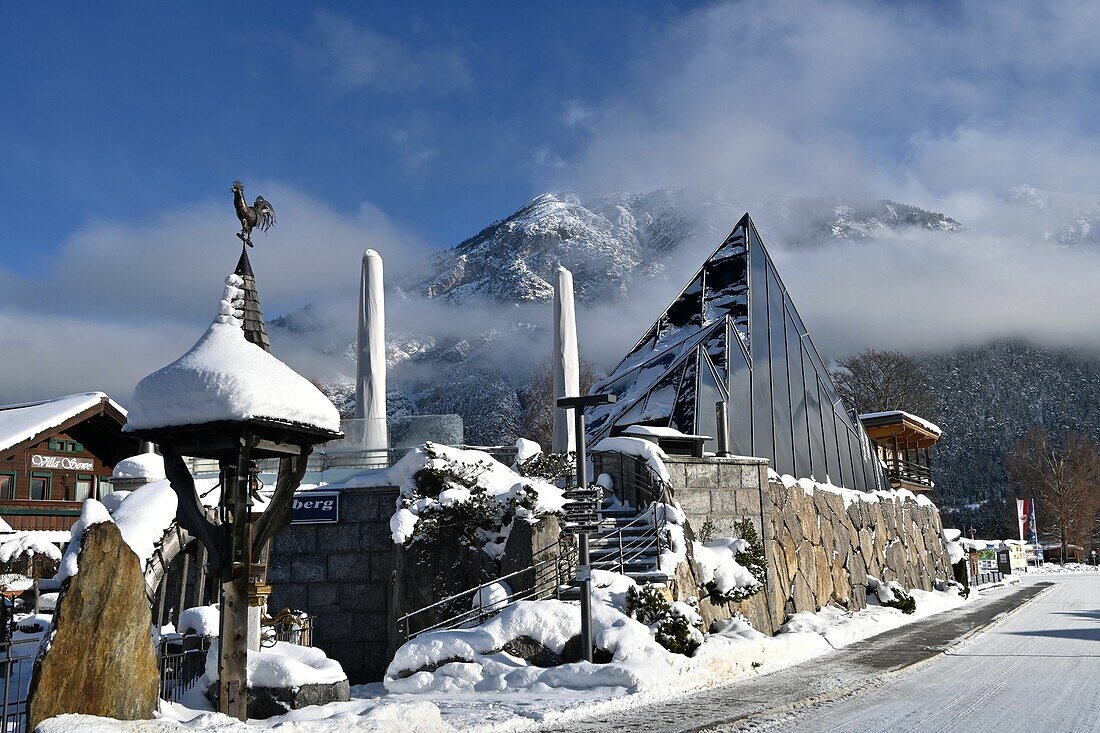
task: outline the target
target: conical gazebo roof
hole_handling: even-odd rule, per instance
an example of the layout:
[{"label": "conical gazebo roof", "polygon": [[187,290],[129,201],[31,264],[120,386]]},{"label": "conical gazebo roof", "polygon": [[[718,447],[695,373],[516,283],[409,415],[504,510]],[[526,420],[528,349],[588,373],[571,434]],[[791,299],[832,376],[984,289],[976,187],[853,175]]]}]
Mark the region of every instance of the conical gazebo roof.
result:
[{"label": "conical gazebo roof", "polygon": [[270,353],[270,344],[259,302],[255,279],[247,253],[247,248],[242,247],[241,255],[234,273],[242,279],[243,305],[242,327],[247,340]]}]

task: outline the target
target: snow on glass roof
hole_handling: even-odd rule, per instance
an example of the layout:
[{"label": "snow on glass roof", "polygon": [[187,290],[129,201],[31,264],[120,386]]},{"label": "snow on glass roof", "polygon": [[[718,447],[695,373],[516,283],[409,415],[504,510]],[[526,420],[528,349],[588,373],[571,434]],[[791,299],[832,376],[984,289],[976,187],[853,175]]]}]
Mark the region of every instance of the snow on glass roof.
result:
[{"label": "snow on glass roof", "polygon": [[266,419],[312,427],[333,432],[339,432],[339,415],[333,404],[311,383],[264,349],[248,341],[242,328],[243,280],[236,274],[225,279],[225,289],[218,316],[194,346],[176,361],[142,379],[135,389],[126,431],[202,424],[212,422]]},{"label": "snow on glass roof", "polygon": [[45,431],[56,427],[79,414],[104,402],[108,402],[124,416],[126,411],[102,392],[88,392],[61,397],[49,400],[0,406],[0,450],[6,450]]}]

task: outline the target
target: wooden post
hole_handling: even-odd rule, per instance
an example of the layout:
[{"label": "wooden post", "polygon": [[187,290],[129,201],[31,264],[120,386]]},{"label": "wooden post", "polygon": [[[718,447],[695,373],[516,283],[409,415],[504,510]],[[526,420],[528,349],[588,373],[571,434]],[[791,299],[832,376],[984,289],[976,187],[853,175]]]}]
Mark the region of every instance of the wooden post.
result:
[{"label": "wooden post", "polygon": [[179,591],[178,602],[175,609],[174,622],[178,631],[180,616],[185,609],[186,599],[186,594],[189,571],[189,555],[185,552],[183,553],[182,565],[180,575],[180,587]]},{"label": "wooden post", "polygon": [[199,606],[205,605],[206,601],[205,596],[205,586],[208,569],[206,566],[206,547],[200,542],[198,542],[196,561],[196,583],[194,588],[194,592],[192,606]]},{"label": "wooden post", "polygon": [[242,445],[236,457],[222,461],[222,496],[221,505],[225,538],[224,547],[228,549],[223,562],[221,615],[220,620],[218,706],[220,712],[243,721],[247,720],[247,657],[248,593],[250,562],[250,543],[248,518],[250,466],[250,447]]}]

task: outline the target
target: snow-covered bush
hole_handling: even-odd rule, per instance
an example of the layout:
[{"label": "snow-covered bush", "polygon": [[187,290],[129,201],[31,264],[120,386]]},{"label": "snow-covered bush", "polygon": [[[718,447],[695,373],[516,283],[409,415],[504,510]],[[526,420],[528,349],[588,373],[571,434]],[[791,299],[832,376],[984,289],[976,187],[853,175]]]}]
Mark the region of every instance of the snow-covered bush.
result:
[{"label": "snow-covered bush", "polygon": [[867,575],[867,593],[873,593],[881,605],[898,609],[906,614],[914,614],[916,606],[916,602],[913,596],[898,583],[894,581],[883,581],[873,576]]},{"label": "snow-covered bush", "polygon": [[574,475],[576,458],[575,452],[557,453],[550,453],[540,452],[527,457],[522,461],[517,458],[516,469],[522,476],[536,478],[551,482]]},{"label": "snow-covered bush", "polygon": [[697,610],[697,604],[694,599],[684,602],[670,603],[662,593],[657,585],[648,585],[640,587],[633,586],[627,590],[626,605],[627,615],[650,627],[655,641],[670,652],[690,656],[702,643],[704,638],[701,631],[702,619]]},{"label": "snow-covered bush", "polygon": [[540,515],[559,511],[563,502],[561,490],[548,482],[535,478],[526,478],[482,452],[452,448],[428,442],[409,453],[378,479],[400,487],[397,511],[390,521],[394,541],[409,546],[419,543],[454,542],[472,548],[484,550],[494,560],[502,554],[513,521],[517,519],[534,522]]},{"label": "snow-covered bush", "polygon": [[765,577],[765,566],[762,546],[752,521],[744,517],[735,526],[740,538],[728,539],[722,538],[705,542],[693,542],[693,558],[700,585],[715,602],[726,602],[743,600],[762,590]]}]

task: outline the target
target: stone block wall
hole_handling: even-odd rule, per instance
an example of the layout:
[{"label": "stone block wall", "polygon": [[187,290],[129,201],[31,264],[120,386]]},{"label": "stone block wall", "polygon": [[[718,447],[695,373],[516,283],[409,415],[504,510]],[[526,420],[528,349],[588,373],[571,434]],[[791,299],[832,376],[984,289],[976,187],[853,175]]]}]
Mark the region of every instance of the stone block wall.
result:
[{"label": "stone block wall", "polygon": [[275,538],[269,562],[269,582],[273,588],[268,609],[274,613],[286,607],[303,610],[314,616],[314,644],[341,663],[352,684],[380,680],[389,661],[390,593],[394,568],[394,547],[390,534],[389,520],[393,513],[397,496],[396,487],[361,489],[346,489],[341,492],[340,521],[334,524],[292,525]]},{"label": "stone block wall", "polygon": [[699,533],[707,521],[711,522],[714,537],[730,537],[736,521],[746,517],[752,519],[759,534],[763,531],[761,516],[762,487],[766,485],[768,464],[767,459],[739,457],[719,458],[715,457],[695,458],[670,455],[666,463],[676,499],[685,513],[695,533]]},{"label": "stone block wall", "polygon": [[898,582],[907,589],[932,590],[935,580],[952,578],[939,512],[935,507],[908,499],[867,496],[868,500],[846,501],[842,495],[818,489],[810,495],[799,486],[788,487],[776,479],[766,484],[764,511],[768,598],[772,617],[777,625],[792,613],[817,610],[832,603],[852,610],[865,607],[867,575]]},{"label": "stone block wall", "polygon": [[[735,536],[734,523],[745,516],[754,522],[767,560],[766,589],[740,603],[715,605],[702,598],[701,609],[706,620],[718,620],[740,612],[759,630],[772,634],[792,613],[819,610],[830,603],[852,610],[865,607],[867,575],[898,582],[906,588],[932,589],[934,580],[951,578],[941,522],[937,508],[908,499],[879,499],[878,495],[865,495],[868,500],[845,501],[844,496],[819,489],[809,496],[799,485],[789,489],[781,481],[769,479],[767,459],[669,456],[666,461],[673,495],[687,516],[687,538],[697,538],[708,521],[714,538]],[[698,594],[690,568],[673,579],[671,591],[675,597]],[[617,461],[604,459],[600,467],[618,483],[631,477],[616,475]]]}]

